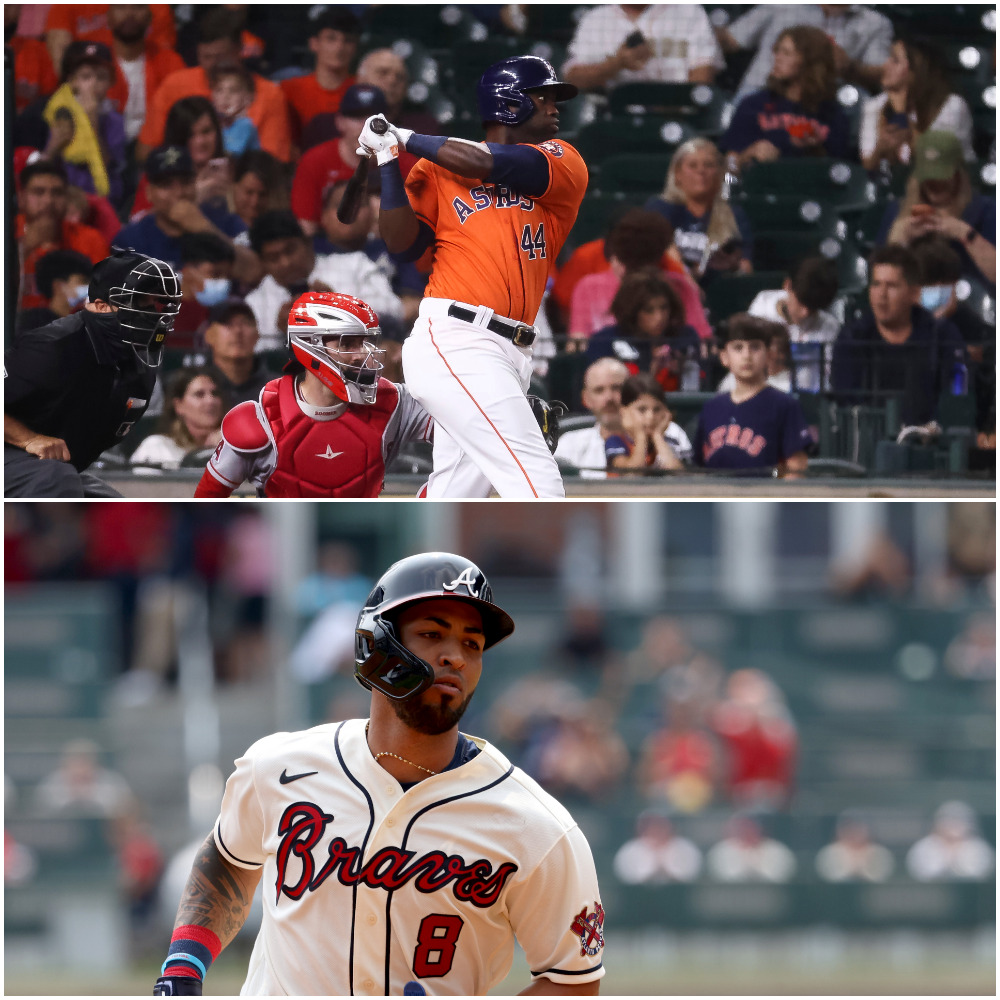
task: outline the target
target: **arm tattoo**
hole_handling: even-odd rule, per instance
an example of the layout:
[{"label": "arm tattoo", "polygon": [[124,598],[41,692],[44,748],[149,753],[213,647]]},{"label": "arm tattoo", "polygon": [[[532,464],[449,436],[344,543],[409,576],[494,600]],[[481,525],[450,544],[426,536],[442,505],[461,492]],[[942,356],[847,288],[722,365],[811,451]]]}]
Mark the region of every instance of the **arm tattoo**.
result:
[{"label": "arm tattoo", "polygon": [[210,834],[199,850],[183,892],[174,927],[189,924],[210,928],[217,934],[224,947],[230,943],[245,921],[249,911],[254,892],[262,871],[238,869],[224,861],[215,845],[213,836]]}]

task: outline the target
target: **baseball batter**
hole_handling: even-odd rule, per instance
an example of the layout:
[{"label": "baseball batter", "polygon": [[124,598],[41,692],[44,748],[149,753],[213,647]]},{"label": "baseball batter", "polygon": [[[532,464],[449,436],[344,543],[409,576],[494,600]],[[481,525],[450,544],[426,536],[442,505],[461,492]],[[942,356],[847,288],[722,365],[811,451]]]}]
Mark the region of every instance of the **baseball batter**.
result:
[{"label": "baseball batter", "polygon": [[257,401],[243,402],[226,414],[222,426],[222,437],[193,495],[197,498],[228,497],[244,480],[255,484],[260,496],[282,498],[330,498],[377,497],[383,486],[386,466],[404,445],[413,440],[430,440],[433,424],[431,419],[404,387],[381,378],[379,318],[365,301],[344,293],[306,292],[294,302],[288,318],[288,342],[295,360],[285,375],[266,384]]},{"label": "baseball batter", "polygon": [[[406,385],[435,420],[434,467],[427,488],[427,497],[486,497],[492,485],[503,498],[564,497],[562,478],[526,403],[534,328],[548,278],[575,219],[589,179],[585,163],[573,147],[555,138],[558,132],[558,103],[576,96],[577,88],[559,80],[551,64],[533,55],[503,60],[487,69],[477,87],[477,102],[486,134],[485,143],[415,133],[389,124],[386,134],[377,134],[369,118],[359,140],[363,151],[376,155],[381,175],[380,232],[391,253],[398,259],[432,261],[431,273],[416,323],[402,350]],[[420,158],[403,183],[397,158],[400,148]]]},{"label": "baseball batter", "polygon": [[403,559],[385,571],[360,612],[355,635],[355,676],[372,694],[370,717],[265,737],[249,748],[228,780],[218,822],[200,850],[181,900],[170,948],[153,995],[200,995],[206,969],[244,924],[257,883],[262,883],[264,914],[242,995],[483,995],[505,977],[511,965],[515,936],[525,952],[533,978],[523,994],[597,994],[603,973],[604,915],[589,845],[567,810],[486,741],[460,733],[457,725],[477,687],[485,651],[511,634],[514,623],[493,601],[491,588],[479,567],[460,556],[435,551]]}]

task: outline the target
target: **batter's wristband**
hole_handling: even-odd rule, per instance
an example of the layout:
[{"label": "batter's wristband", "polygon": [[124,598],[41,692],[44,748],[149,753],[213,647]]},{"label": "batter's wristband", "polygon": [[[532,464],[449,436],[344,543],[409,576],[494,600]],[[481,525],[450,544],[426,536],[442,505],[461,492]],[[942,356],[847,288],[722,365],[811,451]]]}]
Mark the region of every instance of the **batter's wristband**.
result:
[{"label": "batter's wristband", "polygon": [[222,949],[221,941],[215,933],[207,928],[194,925],[182,925],[174,930],[171,940],[167,958],[161,969],[161,976],[191,977],[203,980],[210,966]]},{"label": "batter's wristband", "polygon": [[437,153],[447,140],[447,136],[434,136],[415,133],[407,141],[405,146],[406,151],[418,157],[429,159],[433,162],[437,162]]},{"label": "batter's wristband", "polygon": [[409,201],[406,193],[405,186],[399,167],[398,158],[379,166],[381,182],[380,205],[383,210],[390,210],[409,206]]}]

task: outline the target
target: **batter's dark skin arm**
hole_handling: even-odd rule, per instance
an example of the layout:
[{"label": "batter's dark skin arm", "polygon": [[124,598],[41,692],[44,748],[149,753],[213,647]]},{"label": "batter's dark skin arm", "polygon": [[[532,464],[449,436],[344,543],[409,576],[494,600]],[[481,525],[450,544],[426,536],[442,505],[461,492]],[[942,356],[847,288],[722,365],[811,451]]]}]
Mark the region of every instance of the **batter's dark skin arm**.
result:
[{"label": "batter's dark skin arm", "polygon": [[[558,114],[557,103],[550,94],[542,90],[528,95],[535,106],[535,113],[528,121],[519,126],[509,126],[493,123],[486,129],[485,142],[505,145],[521,143],[536,144],[553,138],[558,133]],[[486,146],[456,139],[448,139],[441,147],[436,156],[436,162],[447,170],[461,176],[485,180],[490,177],[494,166],[493,155]],[[390,253],[405,253],[418,238],[419,223],[411,207],[407,205],[386,211],[383,207],[379,215],[380,234]]]},{"label": "batter's dark skin arm", "polygon": [[[465,177],[486,179],[493,170],[493,156],[486,147],[450,138],[438,152],[436,160],[445,169]],[[380,234],[390,253],[401,253],[410,248],[417,239],[419,224],[411,206],[407,205],[389,210],[381,209],[379,215],[379,226]]]},{"label": "batter's dark skin arm", "polygon": [[211,929],[218,937],[223,948],[231,942],[245,922],[249,913],[253,896],[262,874],[262,869],[250,870],[238,868],[225,861],[215,844],[214,837],[210,834],[200,847],[184,889],[178,909],[174,927],[193,925]]}]

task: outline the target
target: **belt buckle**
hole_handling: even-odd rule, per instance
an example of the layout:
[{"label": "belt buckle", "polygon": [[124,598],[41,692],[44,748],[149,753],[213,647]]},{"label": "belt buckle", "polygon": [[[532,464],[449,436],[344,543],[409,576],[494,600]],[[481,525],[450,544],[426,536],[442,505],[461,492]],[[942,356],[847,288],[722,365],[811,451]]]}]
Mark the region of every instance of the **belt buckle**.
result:
[{"label": "belt buckle", "polygon": [[534,327],[521,323],[517,323],[514,328],[514,332],[511,339],[515,346],[522,347],[529,347],[534,342]]}]

